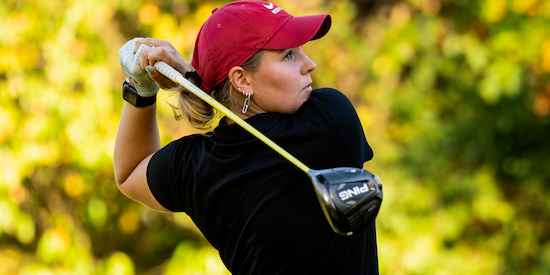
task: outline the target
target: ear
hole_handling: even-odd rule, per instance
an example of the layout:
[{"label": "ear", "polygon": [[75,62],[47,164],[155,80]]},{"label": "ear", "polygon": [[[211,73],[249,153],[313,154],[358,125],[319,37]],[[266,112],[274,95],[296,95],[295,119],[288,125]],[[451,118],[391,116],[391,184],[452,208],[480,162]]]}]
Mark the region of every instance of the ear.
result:
[{"label": "ear", "polygon": [[230,71],[228,75],[229,78],[231,82],[231,84],[239,93],[248,92],[252,95],[253,93],[252,89],[250,88],[250,84],[248,80],[247,79],[248,74],[246,72],[243,68],[239,66],[234,66]]}]

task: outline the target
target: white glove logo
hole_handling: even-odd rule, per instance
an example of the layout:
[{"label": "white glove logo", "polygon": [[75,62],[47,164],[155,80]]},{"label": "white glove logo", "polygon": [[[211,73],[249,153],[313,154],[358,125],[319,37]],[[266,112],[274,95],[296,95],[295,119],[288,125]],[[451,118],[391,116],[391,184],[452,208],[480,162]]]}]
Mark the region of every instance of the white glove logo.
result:
[{"label": "white glove logo", "polygon": [[127,77],[127,81],[135,86],[142,86],[142,84],[136,79],[130,75],[127,74],[126,77]]}]

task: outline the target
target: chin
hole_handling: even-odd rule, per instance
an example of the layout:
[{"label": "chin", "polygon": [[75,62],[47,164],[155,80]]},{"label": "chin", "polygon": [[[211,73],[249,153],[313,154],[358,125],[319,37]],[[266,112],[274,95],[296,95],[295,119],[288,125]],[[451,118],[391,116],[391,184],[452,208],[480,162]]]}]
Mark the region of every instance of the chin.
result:
[{"label": "chin", "polygon": [[292,113],[292,114],[296,112],[310,97],[310,93],[307,93],[307,95],[303,97],[299,98],[301,99],[297,105],[295,107],[290,113]]},{"label": "chin", "polygon": [[302,97],[301,97],[302,99],[302,103],[301,101],[300,106],[308,100],[309,100],[312,91],[307,91],[309,92],[304,92]]}]

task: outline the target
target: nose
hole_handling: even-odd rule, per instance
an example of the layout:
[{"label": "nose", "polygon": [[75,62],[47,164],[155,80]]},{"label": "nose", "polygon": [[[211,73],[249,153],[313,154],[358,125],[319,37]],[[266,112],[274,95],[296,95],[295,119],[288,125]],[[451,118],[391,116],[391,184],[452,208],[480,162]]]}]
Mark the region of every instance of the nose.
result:
[{"label": "nose", "polygon": [[316,63],[311,60],[305,53],[303,53],[304,57],[304,63],[302,67],[302,74],[306,74],[311,72],[315,70],[316,68]]}]

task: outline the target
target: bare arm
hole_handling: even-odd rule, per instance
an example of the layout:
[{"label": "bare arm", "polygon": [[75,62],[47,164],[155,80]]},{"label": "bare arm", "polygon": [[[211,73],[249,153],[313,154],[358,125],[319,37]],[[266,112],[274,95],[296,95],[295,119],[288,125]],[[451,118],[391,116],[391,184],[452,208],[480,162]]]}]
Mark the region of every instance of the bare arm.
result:
[{"label": "bare arm", "polygon": [[148,164],[153,154],[161,148],[161,145],[156,117],[156,103],[150,106],[138,108],[125,101],[116,138],[114,156],[114,165],[115,179],[121,192],[130,198],[140,202],[145,205],[159,211],[168,211],[155,199],[150,190],[147,183],[146,173]]},{"label": "bare arm", "polygon": [[[159,135],[156,113],[156,104],[140,108],[136,107],[125,101],[116,138],[114,157],[114,165],[115,179],[121,192],[127,196],[153,209],[161,211],[169,211],[160,204],[153,196],[147,182],[147,168],[153,154],[162,148]],[[139,59],[139,65],[143,71],[147,70],[149,75],[161,89],[173,89],[179,86],[156,71],[153,66],[155,62],[161,60],[171,65],[182,73],[193,69],[189,63],[185,61],[169,41],[150,38],[136,39],[134,52],[140,52]],[[141,43],[150,46],[137,51]],[[123,54],[124,58],[128,56]]]}]

